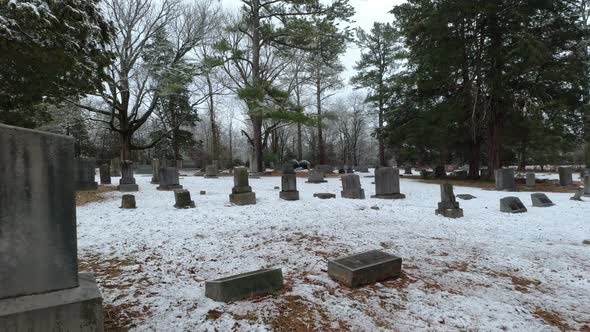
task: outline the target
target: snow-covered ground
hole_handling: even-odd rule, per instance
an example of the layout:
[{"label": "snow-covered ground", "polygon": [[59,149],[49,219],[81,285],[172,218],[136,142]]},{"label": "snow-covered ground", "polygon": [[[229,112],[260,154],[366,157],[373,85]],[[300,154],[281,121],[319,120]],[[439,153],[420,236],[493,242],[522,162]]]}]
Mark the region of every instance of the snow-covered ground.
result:
[{"label": "snow-covered ground", "polygon": [[[273,186],[280,186],[280,176],[249,180],[258,200],[254,206],[230,206],[228,199],[233,180],[230,176],[217,179],[187,176],[180,183],[191,192],[197,208],[184,210],[175,209],[173,193],[157,191],[149,176],[136,176],[141,191],[136,194],[137,210],[119,210],[121,193],[112,193],[108,200],[79,207],[77,211],[80,258],[113,271],[98,275],[106,306],[126,308],[137,331],[262,331],[266,330],[401,331],[427,330],[432,331],[551,331],[590,328],[590,246],[581,243],[590,237],[590,197],[584,202],[570,201],[571,194],[549,193],[556,206],[549,208],[531,207],[530,193],[509,193],[457,187],[454,194],[473,194],[477,199],[460,202],[466,217],[455,220],[435,216],[434,211],[440,198],[439,186],[406,179],[401,179],[401,188],[407,199],[393,201],[368,198],[374,193],[373,180],[360,173],[367,200],[340,199],[340,178],[329,178],[325,184],[309,184],[298,178],[300,201],[282,201]],[[354,290],[341,287],[327,276],[327,259],[379,248],[403,258],[404,274],[401,278]],[[204,296],[204,281],[267,267],[282,267],[286,283],[285,291],[274,296],[225,304],[212,301]],[[499,198],[510,195],[520,197],[530,211],[513,215],[499,212]],[[312,197],[315,192],[336,192],[338,199],[322,200]],[[207,190],[207,195],[199,196],[199,190]]]}]

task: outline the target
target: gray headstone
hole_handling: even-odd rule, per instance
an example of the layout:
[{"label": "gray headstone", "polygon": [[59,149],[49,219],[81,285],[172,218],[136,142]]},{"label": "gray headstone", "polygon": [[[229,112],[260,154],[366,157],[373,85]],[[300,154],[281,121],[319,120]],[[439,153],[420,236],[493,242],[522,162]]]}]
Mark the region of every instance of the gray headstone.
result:
[{"label": "gray headstone", "polygon": [[110,165],[108,164],[104,164],[99,167],[100,180],[100,184],[106,185],[104,184],[110,185],[111,183]]},{"label": "gray headstone", "polygon": [[327,182],[324,178],[324,176],[322,172],[316,169],[313,169],[308,172],[308,179],[307,183],[323,183]]},{"label": "gray headstone", "polygon": [[405,195],[400,193],[400,182],[399,171],[397,168],[387,167],[381,167],[375,170],[375,179],[376,195],[370,197],[373,198],[388,199],[401,199],[405,198]]},{"label": "gray headstone", "polygon": [[295,200],[299,200],[299,193],[297,187],[296,174],[292,173],[286,173],[281,176],[281,190],[279,196],[281,199],[291,201]]},{"label": "gray headstone", "polygon": [[139,164],[141,165],[136,165],[135,173],[138,174],[152,174],[152,165],[146,164]]},{"label": "gray headstone", "polygon": [[205,178],[217,178],[218,176],[218,169],[216,165],[208,165],[207,167],[206,165]]},{"label": "gray headstone", "polygon": [[98,186],[97,182],[95,181],[95,177],[96,173],[95,168],[96,163],[95,159],[76,159],[75,170],[75,175],[76,183],[75,181],[76,190],[96,190]]},{"label": "gray headstone", "polygon": [[531,195],[532,205],[535,207],[548,207],[556,205],[543,193],[534,193],[532,194]]},{"label": "gray headstone", "polygon": [[405,167],[404,172],[405,175],[412,175],[412,167]]},{"label": "gray headstone", "polygon": [[441,215],[448,218],[459,218],[463,217],[463,211],[460,206],[455,197],[452,184],[446,183],[440,185],[441,195],[441,202],[438,203],[438,209],[434,212],[438,215]]},{"label": "gray headstone", "polygon": [[320,199],[329,199],[336,198],[336,194],[330,193],[314,193],[313,197],[316,197]]},{"label": "gray headstone", "polygon": [[0,331],[52,331],[79,330],[80,326],[87,326],[89,331],[103,331],[102,299],[96,283],[92,276],[78,275],[75,201],[74,196],[74,140],[68,137],[8,126],[0,125],[0,219]]},{"label": "gray headstone", "polygon": [[586,174],[584,177],[584,196],[589,197],[590,197],[590,174]]},{"label": "gray headstone", "polygon": [[365,199],[365,192],[361,187],[360,180],[359,176],[355,174],[343,174],[341,178],[343,190],[341,191],[341,195],[343,198],[356,199]]},{"label": "gray headstone", "polygon": [[155,189],[163,191],[169,191],[184,188],[179,183],[179,173],[177,167],[165,167],[160,169],[160,177],[159,186]]},{"label": "gray headstone", "polygon": [[401,258],[378,250],[374,250],[334,260],[328,261],[328,273],[330,277],[348,287],[353,288],[377,282],[391,278],[400,276],[401,272],[402,260]]},{"label": "gray headstone", "polygon": [[153,159],[152,162],[152,176],[151,183],[154,184],[158,184],[160,180],[160,167],[161,169],[160,160],[158,159]]},{"label": "gray headstone", "polygon": [[570,167],[558,167],[559,178],[559,182],[560,186],[568,186],[573,184],[573,169]]},{"label": "gray headstone", "polygon": [[273,293],[283,288],[283,278],[281,268],[275,269],[264,269],[232,276],[210,281],[206,281],[205,286],[205,296],[216,301],[227,302],[240,300],[258,295]]},{"label": "gray headstone", "polygon": [[522,213],[527,212],[527,209],[518,197],[507,197],[500,199],[500,212],[515,213]]},{"label": "gray headstone", "polygon": [[364,165],[358,165],[360,166],[356,166],[355,169],[356,172],[367,173],[369,172],[369,170],[368,166]]},{"label": "gray headstone", "polygon": [[135,209],[136,207],[136,203],[135,196],[131,194],[124,194],[126,195],[122,195],[122,200],[120,208],[125,209]]},{"label": "gray headstone", "polygon": [[126,160],[121,162],[121,178],[119,182],[118,190],[124,192],[130,192],[139,190],[134,177],[133,172],[133,161]]},{"label": "gray headstone", "polygon": [[584,188],[580,188],[575,192],[574,196],[571,197],[570,200],[582,201],[582,197],[584,194]]},{"label": "gray headstone", "polygon": [[514,173],[514,169],[508,168],[504,169],[499,169],[495,170],[495,180],[496,190],[509,191],[514,191],[516,188]]},{"label": "gray headstone", "polygon": [[232,194],[229,195],[230,201],[232,204],[241,205],[247,205],[256,204],[256,197],[254,192],[252,192],[252,188],[249,186],[248,169],[244,167],[234,167],[234,186],[232,189]]},{"label": "gray headstone", "polygon": [[526,176],[526,187],[535,187],[536,180],[535,175],[535,173],[527,173]]},{"label": "gray headstone", "polygon": [[176,189],[178,190],[174,190],[175,202],[174,208],[180,208],[185,209],[189,208],[193,208],[195,207],[195,203],[191,200],[191,196],[189,191],[185,189]]}]

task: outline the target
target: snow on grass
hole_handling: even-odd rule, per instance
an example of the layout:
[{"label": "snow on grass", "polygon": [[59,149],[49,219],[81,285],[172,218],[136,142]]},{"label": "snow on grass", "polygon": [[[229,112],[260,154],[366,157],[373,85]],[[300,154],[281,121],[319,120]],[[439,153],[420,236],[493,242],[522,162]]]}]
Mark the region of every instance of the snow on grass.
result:
[{"label": "snow on grass", "polygon": [[[570,201],[568,192],[547,194],[557,205],[548,209],[531,207],[530,193],[507,193],[456,186],[454,194],[473,194],[477,199],[460,202],[466,217],[455,220],[435,216],[434,211],[440,198],[439,186],[406,179],[401,180],[402,192],[408,197],[404,200],[350,200],[340,198],[340,178],[329,178],[326,184],[309,184],[298,178],[301,200],[292,202],[280,200],[274,186],[280,185],[280,176],[249,180],[258,200],[254,206],[231,206],[227,200],[234,180],[230,177],[215,179],[187,176],[181,178],[181,184],[191,192],[196,209],[175,210],[173,192],[158,192],[148,176],[136,175],[141,192],[135,193],[138,209],[119,210],[121,193],[109,193],[111,199],[79,207],[77,211],[79,246],[82,267],[97,272],[105,302],[110,308],[123,308],[123,314],[136,330],[212,331],[293,330],[353,331],[478,330],[557,331],[561,329],[590,327],[590,281],[590,246],[581,243],[590,237],[590,202]],[[400,278],[353,290],[337,285],[326,273],[327,259],[378,248],[403,258],[404,275]],[[204,281],[276,265],[282,267],[286,285],[284,292],[270,296],[227,304],[215,302],[204,296]],[[512,215],[499,212],[499,198],[518,195],[530,211],[524,214]],[[373,179],[360,174],[367,197],[374,194]],[[318,192],[336,192],[338,199],[322,200],[311,197]],[[200,190],[206,190],[208,195],[198,195]]]}]

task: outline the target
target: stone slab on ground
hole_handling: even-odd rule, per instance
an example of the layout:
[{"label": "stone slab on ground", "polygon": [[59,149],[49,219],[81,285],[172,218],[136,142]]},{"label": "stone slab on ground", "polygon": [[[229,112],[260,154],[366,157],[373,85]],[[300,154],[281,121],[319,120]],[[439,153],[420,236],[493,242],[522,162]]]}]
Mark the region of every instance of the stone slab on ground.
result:
[{"label": "stone slab on ground", "polygon": [[72,288],[33,295],[23,296],[0,300],[0,331],[23,332],[66,331],[97,332],[103,331],[103,319],[102,296],[92,273],[79,273],[79,286]]},{"label": "stone slab on ground", "polygon": [[280,192],[279,193],[279,198],[285,200],[290,201],[299,200],[299,191],[282,191]]},{"label": "stone slab on ground", "polygon": [[256,196],[254,192],[244,192],[246,193],[231,194],[229,195],[230,201],[232,204],[239,205],[251,205],[256,204]]},{"label": "stone slab on ground", "polygon": [[531,195],[532,205],[535,207],[550,207],[555,205],[547,196],[546,194],[542,193],[534,193],[532,194]]},{"label": "stone slab on ground", "polygon": [[500,199],[500,212],[515,213],[522,213],[527,212],[527,209],[518,197],[507,197]]},{"label": "stone slab on ground", "polygon": [[471,200],[477,198],[477,197],[470,194],[459,194],[455,196],[458,198],[464,200]]},{"label": "stone slab on ground", "polygon": [[316,197],[320,199],[331,199],[336,198],[336,194],[330,193],[315,193],[314,192],[313,197]]},{"label": "stone slab on ground", "polygon": [[397,277],[401,274],[402,258],[377,250],[374,250],[362,253],[329,261],[328,264],[328,272],[329,276],[347,287],[354,288],[392,278]]},{"label": "stone slab on ground", "polygon": [[216,301],[225,302],[235,301],[258,295],[272,293],[283,289],[283,277],[281,268],[275,269],[263,269],[218,279],[210,281],[206,281],[205,286],[205,295],[210,298]]}]

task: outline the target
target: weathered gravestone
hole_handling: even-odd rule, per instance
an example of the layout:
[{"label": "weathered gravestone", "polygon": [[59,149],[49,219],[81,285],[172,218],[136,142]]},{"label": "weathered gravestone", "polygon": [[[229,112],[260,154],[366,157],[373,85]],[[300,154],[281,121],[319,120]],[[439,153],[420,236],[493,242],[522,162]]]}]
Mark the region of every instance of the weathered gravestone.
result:
[{"label": "weathered gravestone", "polygon": [[120,158],[113,158],[112,160],[111,158],[110,164],[111,176],[113,176],[117,177],[121,176],[121,165]]},{"label": "weathered gravestone", "polygon": [[281,199],[291,201],[295,200],[299,200],[299,193],[297,189],[297,185],[296,176],[295,172],[291,164],[285,164],[282,168],[283,174],[281,177],[281,190],[279,196]]},{"label": "weathered gravestone", "polygon": [[121,172],[122,176],[119,182],[118,190],[122,192],[131,192],[138,191],[139,189],[133,174],[133,161],[126,160],[121,162]]},{"label": "weathered gravestone", "polygon": [[365,194],[364,189],[361,188],[360,179],[358,175],[354,174],[343,174],[341,178],[343,190],[341,191],[341,195],[343,198],[356,199],[365,199]]},{"label": "weathered gravestone", "polygon": [[160,177],[159,186],[155,189],[162,191],[170,191],[183,188],[183,186],[179,184],[179,173],[177,167],[165,167],[160,169]]},{"label": "weathered gravestone", "polygon": [[328,181],[324,179],[324,176],[322,172],[316,169],[313,169],[309,171],[308,175],[308,179],[307,183],[316,183],[314,184],[320,183],[324,183]]},{"label": "weathered gravestone", "polygon": [[313,197],[316,197],[320,199],[329,199],[336,198],[336,194],[330,193],[314,193]]},{"label": "weathered gravestone", "polygon": [[556,205],[543,193],[534,193],[532,194],[531,195],[532,205],[535,207],[548,207]]},{"label": "weathered gravestone", "polygon": [[328,261],[328,275],[335,280],[348,287],[353,288],[377,282],[391,278],[400,276],[402,263],[402,258],[377,250],[374,250],[350,256]]},{"label": "weathered gravestone", "polygon": [[526,187],[533,188],[531,187],[535,187],[536,182],[535,173],[527,173],[526,176]]},{"label": "weathered gravestone", "polygon": [[75,170],[75,182],[76,190],[96,190],[98,186],[97,182],[95,180],[95,166],[96,162],[95,159],[76,159]]},{"label": "weathered gravestone", "polygon": [[334,167],[329,165],[317,165],[314,169],[324,174],[332,174],[334,170]]},{"label": "weathered gravestone", "polygon": [[412,175],[412,167],[405,167],[404,170],[404,174],[407,175]]},{"label": "weathered gravestone", "polygon": [[380,167],[375,170],[375,179],[376,195],[371,196],[372,198],[387,199],[404,199],[405,195],[400,193],[400,186],[399,171],[397,168],[389,167]]},{"label": "weathered gravestone", "polygon": [[438,209],[434,210],[436,215],[441,215],[448,218],[460,218],[464,216],[463,211],[460,207],[459,203],[456,201],[454,193],[452,184],[446,183],[440,185],[441,195],[441,202],[438,203]]},{"label": "weathered gravestone", "polygon": [[195,204],[193,200],[191,200],[191,196],[189,191],[185,189],[176,189],[178,190],[174,190],[175,202],[175,203],[174,207],[180,209],[194,208]]},{"label": "weathered gravestone", "polygon": [[146,164],[140,164],[135,166],[135,173],[138,174],[152,174],[152,165]]},{"label": "weathered gravestone", "polygon": [[100,180],[100,184],[106,185],[105,184],[111,185],[111,182],[110,165],[108,164],[101,164],[99,168]]},{"label": "weathered gravestone", "polygon": [[500,212],[515,213],[522,213],[527,212],[527,209],[518,197],[507,197],[500,199]]},{"label": "weathered gravestone", "polygon": [[205,296],[216,301],[225,302],[235,301],[255,296],[277,292],[283,288],[283,276],[280,268],[274,269],[264,269],[232,276],[210,281],[206,281],[205,286]]},{"label": "weathered gravestone", "polygon": [[241,205],[247,205],[256,204],[256,196],[251,187],[249,186],[248,169],[244,167],[234,167],[234,186],[232,189],[232,194],[229,195],[230,201],[232,204]]},{"label": "weathered gravestone", "polygon": [[582,199],[582,197],[584,194],[584,188],[580,188],[575,192],[574,196],[571,197],[570,200],[580,201],[584,201]]},{"label": "weathered gravestone", "polygon": [[360,166],[356,166],[355,169],[356,172],[366,173],[370,173],[369,172],[368,166],[364,165],[358,165]]},{"label": "weathered gravestone", "polygon": [[153,159],[152,162],[152,176],[151,183],[154,184],[158,184],[160,180],[160,167],[161,169],[160,160],[158,159]]},{"label": "weathered gravestone", "polygon": [[0,124],[0,223],[0,331],[103,331],[102,297],[92,274],[78,273],[75,200],[75,181],[74,140],[68,137],[8,126]]},{"label": "weathered gravestone", "polygon": [[568,186],[573,184],[573,169],[570,167],[558,167],[559,181],[560,186]]},{"label": "weathered gravestone", "polygon": [[135,196],[131,194],[124,194],[126,195],[122,195],[122,200],[120,208],[125,209],[135,209],[136,207],[136,203]]},{"label": "weathered gravestone", "polygon": [[589,197],[590,197],[590,174],[586,174],[584,177],[584,196]]},{"label": "weathered gravestone", "polygon": [[208,178],[217,178],[218,176],[218,170],[216,165],[207,165],[206,167],[205,176],[203,177]]},{"label": "weathered gravestone", "polygon": [[201,190],[200,193],[200,195],[206,195],[206,191],[205,190]]},{"label": "weathered gravestone", "polygon": [[503,169],[499,169],[495,170],[495,182],[496,190],[508,191],[512,191],[516,190],[516,187],[514,173],[514,169],[510,168]]}]

